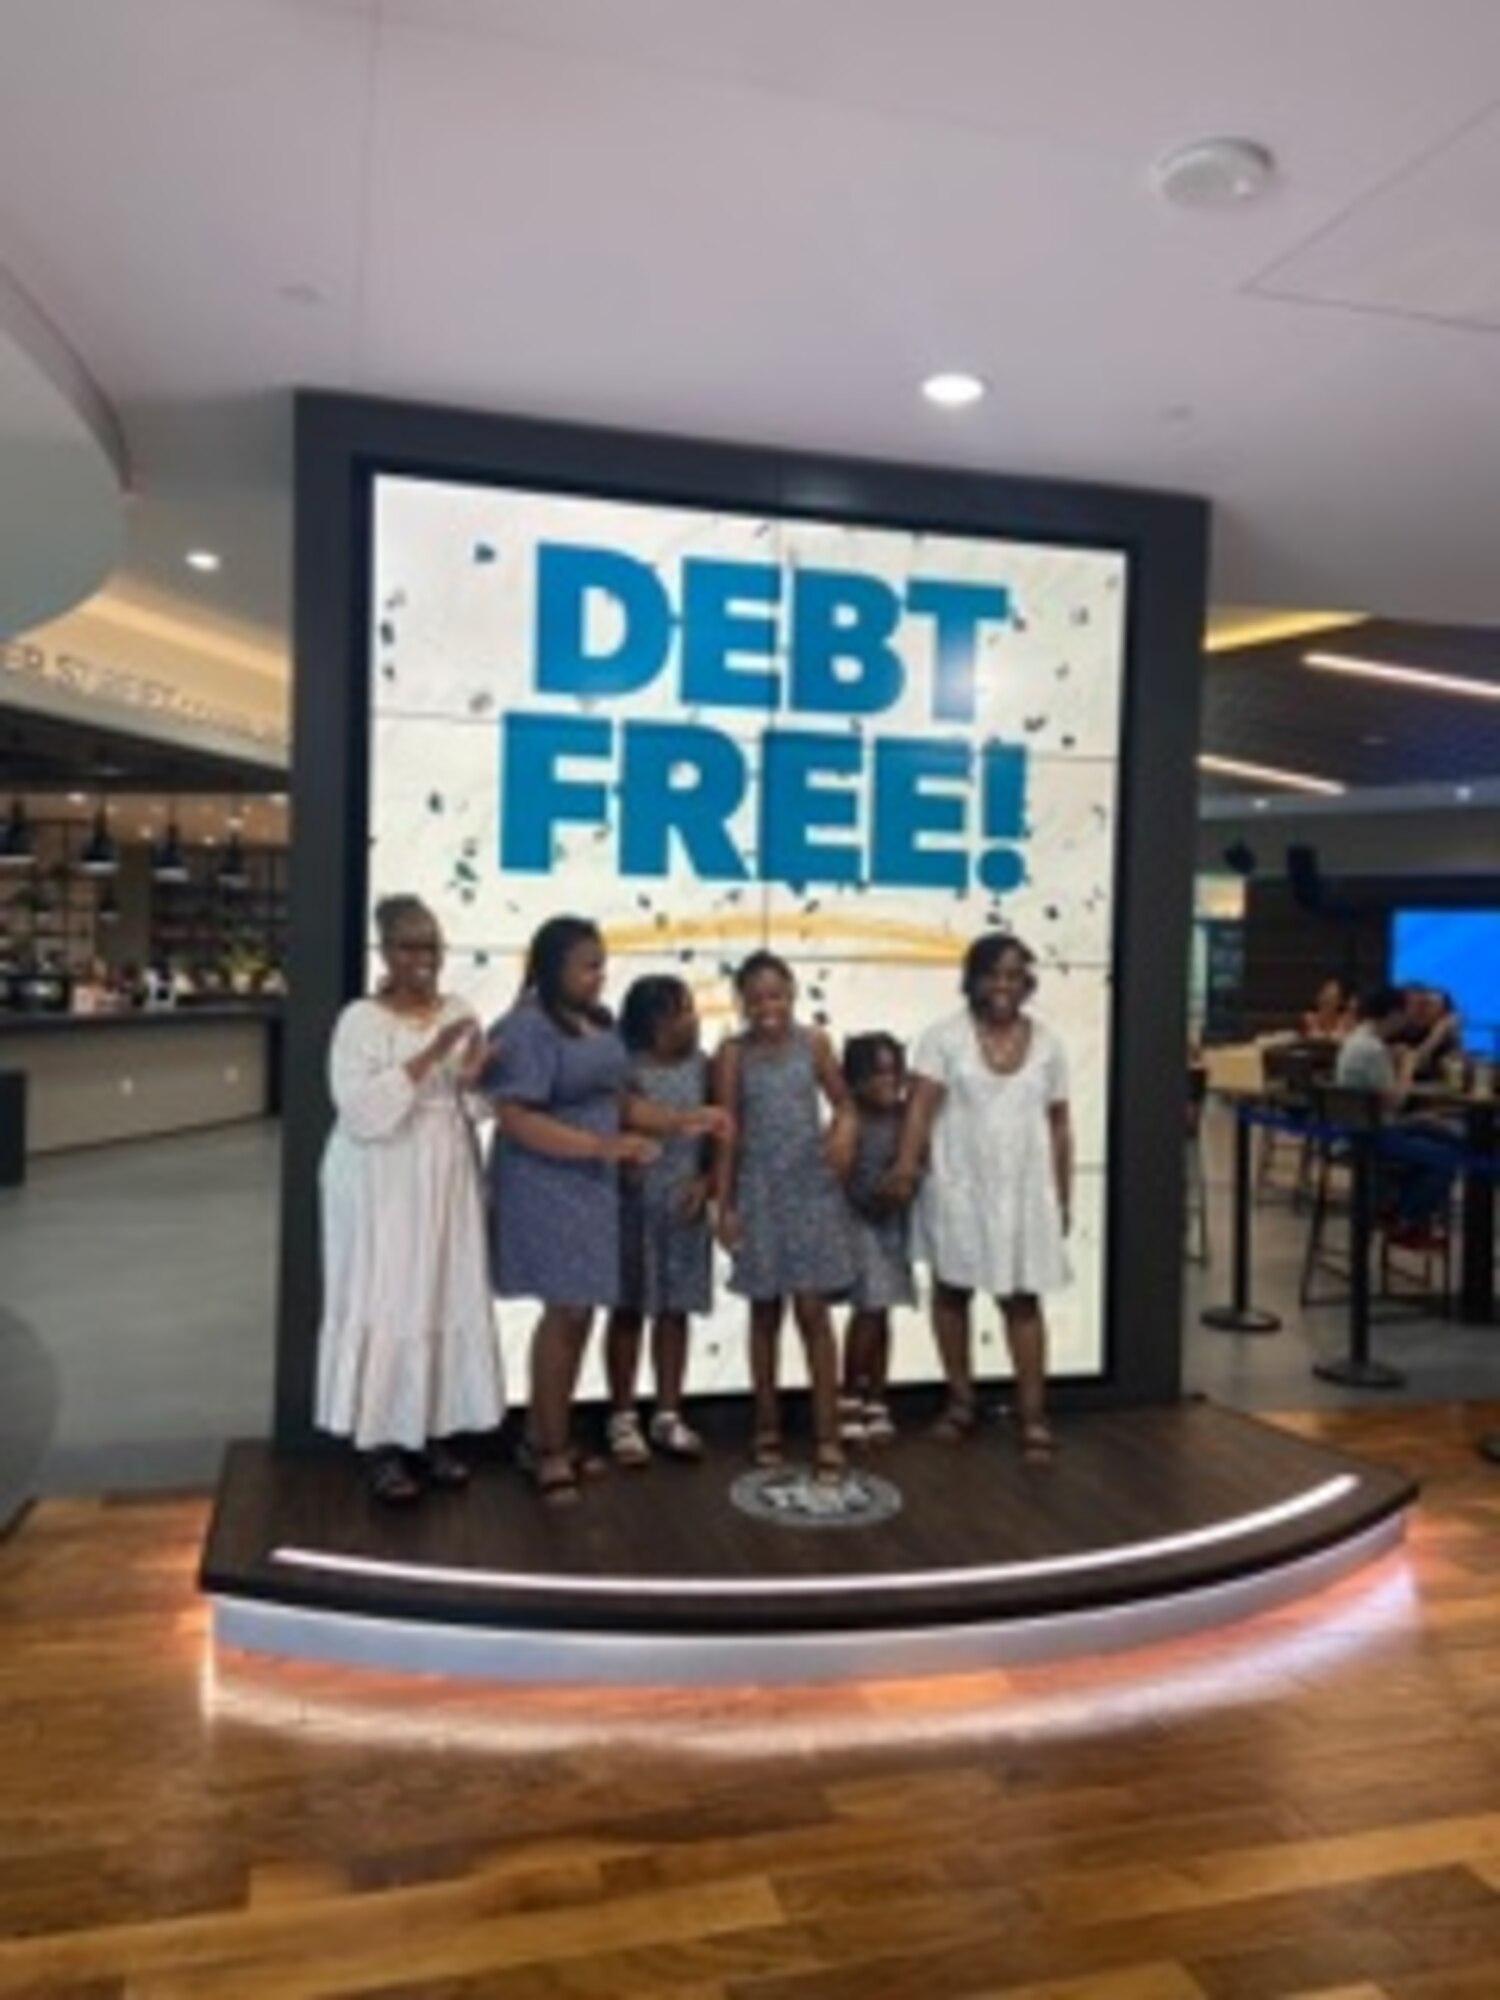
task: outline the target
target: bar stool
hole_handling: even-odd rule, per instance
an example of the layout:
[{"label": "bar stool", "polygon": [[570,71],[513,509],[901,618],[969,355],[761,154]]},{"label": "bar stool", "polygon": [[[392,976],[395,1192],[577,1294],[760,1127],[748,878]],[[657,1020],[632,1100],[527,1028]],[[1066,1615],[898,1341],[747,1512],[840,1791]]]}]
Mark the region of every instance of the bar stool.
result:
[{"label": "bar stool", "polygon": [[[1319,1130],[1309,1135],[1312,1161],[1311,1210],[1298,1296],[1303,1306],[1345,1303],[1352,1278],[1350,1235],[1352,1193],[1336,1181],[1347,1176],[1352,1146],[1363,1143],[1373,1148],[1378,1170],[1381,1137],[1387,1130],[1381,1093],[1321,1083],[1312,1089],[1312,1118]],[[1371,1222],[1371,1239],[1378,1252],[1378,1296],[1386,1302],[1425,1310],[1436,1298],[1445,1312],[1451,1300],[1451,1233],[1446,1216],[1436,1222],[1429,1242],[1413,1247],[1393,1236],[1389,1208],[1377,1197]],[[1347,1288],[1315,1295],[1315,1278],[1320,1270],[1343,1280]],[[1409,1256],[1420,1263],[1420,1280],[1408,1287],[1405,1259]],[[1342,1242],[1330,1242],[1330,1222],[1340,1218],[1345,1225]]]}]

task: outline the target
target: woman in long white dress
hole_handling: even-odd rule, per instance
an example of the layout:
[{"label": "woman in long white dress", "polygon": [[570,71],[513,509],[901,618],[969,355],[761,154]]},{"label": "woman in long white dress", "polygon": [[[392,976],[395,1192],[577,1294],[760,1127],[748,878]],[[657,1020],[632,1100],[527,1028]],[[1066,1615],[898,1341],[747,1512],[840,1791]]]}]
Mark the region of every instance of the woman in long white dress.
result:
[{"label": "woman in long white dress", "polygon": [[932,1323],[948,1387],[948,1405],[937,1425],[938,1434],[955,1441],[969,1435],[976,1423],[970,1308],[976,1290],[995,1296],[1002,1314],[1014,1373],[1021,1448],[1027,1458],[1046,1459],[1054,1447],[1046,1412],[1046,1330],[1041,1295],[1067,1284],[1073,1150],[1065,1053],[1056,1035],[1024,1010],[1035,986],[1033,955],[1015,938],[995,932],[973,940],[964,959],[962,983],[966,1006],[922,1034],[911,1057],[912,1084],[896,1173],[898,1184],[915,1189],[925,1160],[913,1215],[913,1251],[932,1271]]},{"label": "woman in long white dress", "polygon": [[467,1482],[468,1467],[447,1440],[494,1429],[503,1415],[500,1357],[490,1293],[480,1169],[464,1099],[488,1053],[477,1020],[464,1002],[439,991],[443,939],[432,913],[414,896],[392,896],[375,913],[386,975],[375,997],[353,1001],[340,1015],[331,1045],[328,1073],[337,1116],[321,1165],[325,1304],[319,1342],[316,1421],[367,1454],[372,1493],[388,1503],[415,1501],[426,1485],[457,1487]]}]

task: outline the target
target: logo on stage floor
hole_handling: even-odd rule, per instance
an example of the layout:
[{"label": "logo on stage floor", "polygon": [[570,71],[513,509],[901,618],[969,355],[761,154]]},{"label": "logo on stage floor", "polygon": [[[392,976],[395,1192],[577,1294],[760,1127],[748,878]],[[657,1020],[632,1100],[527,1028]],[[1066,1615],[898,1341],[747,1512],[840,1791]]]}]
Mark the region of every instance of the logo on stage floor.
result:
[{"label": "logo on stage floor", "polygon": [[753,1518],[792,1528],[847,1528],[873,1525],[891,1518],[902,1509],[901,1491],[889,1481],[859,1469],[849,1468],[836,1480],[819,1480],[809,1468],[787,1466],[753,1471],[735,1480],[729,1494],[734,1504]]}]

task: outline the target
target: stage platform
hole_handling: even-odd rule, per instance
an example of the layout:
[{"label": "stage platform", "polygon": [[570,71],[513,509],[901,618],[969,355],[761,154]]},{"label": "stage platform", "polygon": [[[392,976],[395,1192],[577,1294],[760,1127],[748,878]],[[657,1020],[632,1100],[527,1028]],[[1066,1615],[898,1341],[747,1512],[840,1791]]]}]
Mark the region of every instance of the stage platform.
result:
[{"label": "stage platform", "polygon": [[788,1682],[961,1670],[1115,1649],[1213,1626],[1316,1591],[1395,1545],[1416,1489],[1405,1477],[1204,1402],[1061,1418],[1052,1462],[1024,1463],[1006,1426],[988,1425],[962,1446],[938,1443],[915,1426],[892,1445],[853,1454],[854,1477],[840,1497],[799,1482],[751,1474],[742,1451],[726,1443],[697,1466],[658,1461],[643,1472],[612,1470],[568,1510],[544,1507],[512,1464],[482,1461],[467,1491],[432,1493],[410,1511],[378,1506],[349,1454],[278,1455],[267,1444],[237,1443],[228,1453],[201,1570],[219,1644],[296,1657],[523,1681],[653,1684]]}]

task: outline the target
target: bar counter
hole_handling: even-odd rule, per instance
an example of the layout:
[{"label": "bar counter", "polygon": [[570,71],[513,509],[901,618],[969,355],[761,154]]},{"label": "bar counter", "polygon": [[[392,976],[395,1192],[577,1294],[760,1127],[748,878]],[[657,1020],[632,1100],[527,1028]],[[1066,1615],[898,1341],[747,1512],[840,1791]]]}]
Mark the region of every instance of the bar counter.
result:
[{"label": "bar counter", "polygon": [[278,1109],[282,1004],[225,1001],[161,1009],[85,1014],[0,1012],[0,1072],[18,1071],[26,1076],[28,1157],[122,1140],[152,1137],[264,1116]]}]

